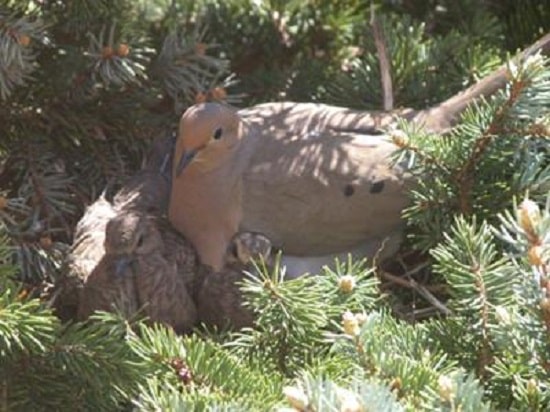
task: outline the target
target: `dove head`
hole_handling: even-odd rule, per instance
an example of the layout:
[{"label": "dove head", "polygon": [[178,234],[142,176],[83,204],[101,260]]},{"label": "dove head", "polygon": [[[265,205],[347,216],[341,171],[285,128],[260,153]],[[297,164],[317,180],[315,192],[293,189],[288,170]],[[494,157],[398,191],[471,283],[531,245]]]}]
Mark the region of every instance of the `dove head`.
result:
[{"label": "dove head", "polygon": [[238,148],[243,135],[242,130],[242,122],[234,109],[217,103],[205,103],[192,106],[183,113],[179,126],[179,135],[175,147],[174,170],[176,178],[191,166],[203,172],[215,169],[230,160]]},{"label": "dove head", "polygon": [[107,224],[106,229],[104,246],[106,254],[112,256],[115,262],[115,271],[117,275],[123,274],[132,262],[141,255],[146,255],[158,248],[160,240],[156,230],[147,217],[131,212],[112,218]]}]

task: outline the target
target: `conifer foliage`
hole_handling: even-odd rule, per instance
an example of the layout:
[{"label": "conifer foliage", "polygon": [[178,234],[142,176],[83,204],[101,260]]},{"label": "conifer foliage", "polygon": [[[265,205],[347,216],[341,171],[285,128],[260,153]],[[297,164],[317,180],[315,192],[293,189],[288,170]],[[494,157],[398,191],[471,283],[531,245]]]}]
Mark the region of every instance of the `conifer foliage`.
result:
[{"label": "conifer foliage", "polygon": [[[548,410],[550,403],[550,59],[539,54],[522,62],[509,57],[550,30],[549,1],[481,1],[413,0],[381,1],[123,0],[0,0],[0,411],[110,410],[479,411],[506,410]],[[382,75],[371,24],[374,15],[388,49],[395,107],[424,108],[456,93],[504,63],[508,64],[508,86],[490,98],[477,100],[447,136],[434,136],[402,120],[391,133],[419,183],[411,192],[411,206],[404,213],[409,228],[406,249],[424,254],[423,278],[438,284],[421,288],[441,314],[415,323],[395,309],[406,294],[382,281],[388,278],[370,262],[344,261],[316,276],[287,281],[278,267],[270,269],[259,263],[241,284],[247,306],[257,315],[253,327],[234,331],[198,329],[192,336],[178,336],[165,327],[101,312],[86,322],[62,323],[50,309],[51,288],[59,275],[75,226],[85,206],[138,169],[153,139],[172,135],[182,110],[194,103],[213,99],[241,106],[273,100],[319,101],[367,110],[383,108]],[[406,273],[400,283],[414,284],[413,273]],[[443,284],[446,292],[438,295],[429,287]]]}]

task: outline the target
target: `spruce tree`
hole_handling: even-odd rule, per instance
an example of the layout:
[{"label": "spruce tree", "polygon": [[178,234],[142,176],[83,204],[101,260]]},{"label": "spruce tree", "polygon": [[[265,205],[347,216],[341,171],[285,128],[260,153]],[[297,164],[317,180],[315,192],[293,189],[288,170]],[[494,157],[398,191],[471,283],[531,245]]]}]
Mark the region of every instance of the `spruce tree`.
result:
[{"label": "spruce tree", "polygon": [[[550,286],[550,143],[550,61],[540,54],[521,62],[510,57],[550,31],[550,3],[543,1],[436,1],[253,1],[249,0],[61,1],[2,0],[0,10],[0,410],[285,410],[313,411],[492,410],[547,410],[550,406]],[[372,262],[345,261],[317,276],[282,282],[281,271],[258,264],[242,284],[246,303],[257,315],[254,326],[237,331],[198,330],[191,336],[176,336],[169,328],[100,312],[87,322],[61,322],[50,309],[52,285],[57,281],[75,226],[85,206],[139,168],[153,139],[173,135],[180,112],[193,103],[216,99],[242,107],[272,100],[316,101],[367,110],[385,108],[380,60],[372,23],[377,23],[388,52],[394,107],[423,108],[446,99],[506,63],[508,67],[507,86],[489,99],[480,99],[463,114],[458,125],[446,136],[434,136],[401,120],[391,132],[420,184],[411,193],[411,206],[404,213],[408,226],[400,270],[372,268]],[[432,315],[418,322],[422,312]]]}]

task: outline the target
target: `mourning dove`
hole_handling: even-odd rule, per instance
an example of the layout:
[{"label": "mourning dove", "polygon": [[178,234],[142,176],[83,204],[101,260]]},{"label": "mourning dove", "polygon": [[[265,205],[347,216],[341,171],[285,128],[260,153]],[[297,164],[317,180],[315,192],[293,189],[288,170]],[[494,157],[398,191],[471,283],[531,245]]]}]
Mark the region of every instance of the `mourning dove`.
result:
[{"label": "mourning dove", "polygon": [[[209,185],[173,184],[170,205],[172,223],[187,214],[197,231],[211,209],[219,222],[239,208],[242,212],[239,230],[263,232],[283,253],[283,260],[295,275],[304,270],[318,272],[322,266],[350,252],[354,255],[385,258],[398,250],[402,227],[401,212],[409,203],[407,193],[416,182],[403,165],[391,163],[390,158],[397,148],[384,133],[400,117],[424,125],[430,132],[441,133],[448,131],[464,110],[475,98],[490,95],[507,83],[506,68],[501,68],[470,88],[431,108],[424,110],[403,109],[391,113],[362,111],[311,103],[267,103],[237,111],[221,106],[202,111],[201,122],[211,125],[231,115],[246,126],[235,130],[231,140],[243,145],[253,145],[252,154],[243,148],[225,154],[224,165],[233,164],[234,170],[245,169],[242,176],[244,189],[242,196],[212,193],[221,188],[231,187],[238,179],[235,174],[221,173],[211,179]],[[207,232],[212,239],[216,231],[224,233],[224,239],[236,231],[234,224],[239,215],[234,212],[231,228],[216,229],[211,218],[209,228],[204,230],[202,248],[208,248]],[[178,208],[186,197],[198,196],[194,192],[201,193],[202,200],[194,215]],[[193,139],[193,135],[204,132],[192,122],[183,122],[178,142]],[[541,49],[546,50],[550,41],[549,34],[519,55],[525,57]],[[216,253],[219,261],[223,248],[219,246]],[[210,162],[215,163],[215,153],[211,152]],[[181,159],[182,149],[176,153],[176,159]],[[183,226],[175,224],[184,233]]]},{"label": "mourning dove", "polygon": [[171,326],[178,331],[189,331],[196,322],[197,314],[192,294],[195,287],[196,275],[199,265],[195,251],[187,241],[171,228],[166,220],[152,215],[132,211],[122,213],[109,220],[106,226],[105,243],[105,254],[86,280],[81,296],[78,313],[79,319],[84,319],[97,310],[112,310],[116,307],[127,315],[140,311],[152,321],[157,321]]},{"label": "mourning dove", "polygon": [[216,272],[222,268],[227,248],[232,237],[237,233],[242,214],[241,198],[242,194],[242,175],[255,148],[253,133],[232,108],[213,103],[206,103],[190,107],[183,115],[180,121],[179,132],[175,148],[171,196],[168,215],[173,226],[193,243],[203,264],[210,265]]},{"label": "mourning dove", "polygon": [[[356,250],[359,255],[374,255],[385,238],[399,232],[401,224],[400,213],[408,202],[406,190],[410,178],[402,167],[391,164],[389,158],[397,147],[383,135],[335,131],[324,126],[319,130],[313,130],[306,122],[303,131],[301,122],[287,120],[294,125],[288,128],[268,127],[282,117],[294,119],[292,110],[288,113],[287,108],[302,108],[304,104],[279,104],[281,113],[273,114],[263,122],[246,111],[242,114],[227,106],[211,103],[192,106],[182,117],[176,146],[169,216],[171,223],[192,242],[198,252],[202,262],[220,271],[230,238],[239,231],[263,233],[287,255],[314,256],[314,271],[325,263],[331,263],[338,252]],[[244,178],[244,196],[241,184]]]},{"label": "mourning dove", "polygon": [[269,262],[271,257],[271,244],[268,238],[259,233],[247,232],[239,232],[231,240],[228,250],[227,262],[221,272],[205,271],[196,297],[196,302],[199,321],[207,326],[221,328],[231,327],[237,329],[247,326],[253,326],[254,316],[251,310],[243,305],[243,296],[240,287],[246,271],[251,272],[255,270],[251,260]]}]

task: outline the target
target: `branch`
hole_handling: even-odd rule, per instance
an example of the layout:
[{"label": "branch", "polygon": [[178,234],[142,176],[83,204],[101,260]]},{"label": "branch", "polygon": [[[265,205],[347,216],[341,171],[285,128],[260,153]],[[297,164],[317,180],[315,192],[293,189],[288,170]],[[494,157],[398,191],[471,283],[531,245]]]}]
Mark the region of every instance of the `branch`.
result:
[{"label": "branch", "polygon": [[393,93],[390,61],[383,32],[378,21],[375,16],[374,3],[371,3],[371,15],[370,22],[374,38],[374,40],[377,51],[380,69],[383,99],[383,111],[389,111],[393,110]]},{"label": "branch", "polygon": [[522,80],[515,80],[512,85],[509,97],[497,111],[488,127],[476,140],[471,154],[466,162],[456,176],[456,181],[458,186],[460,211],[465,215],[471,214],[472,210],[471,197],[471,193],[474,183],[474,173],[477,165],[490,144],[504,122],[505,115],[517,100],[523,89],[526,85]]}]

